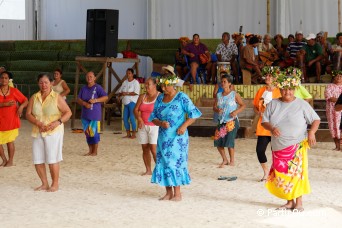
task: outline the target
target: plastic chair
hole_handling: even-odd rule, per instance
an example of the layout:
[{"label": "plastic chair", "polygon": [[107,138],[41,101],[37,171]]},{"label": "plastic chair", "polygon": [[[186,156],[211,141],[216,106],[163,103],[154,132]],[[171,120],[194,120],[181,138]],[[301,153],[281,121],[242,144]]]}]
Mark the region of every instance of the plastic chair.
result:
[{"label": "plastic chair", "polygon": [[[198,68],[197,69],[196,78],[196,82],[197,84],[201,84],[201,78],[204,84],[206,84],[206,70],[205,65],[200,64]],[[193,84],[193,79],[191,75],[191,68],[189,64],[188,56],[186,56],[185,61],[186,59],[186,64],[189,71],[188,72],[185,76],[183,80],[186,81],[190,78],[190,83]]]}]

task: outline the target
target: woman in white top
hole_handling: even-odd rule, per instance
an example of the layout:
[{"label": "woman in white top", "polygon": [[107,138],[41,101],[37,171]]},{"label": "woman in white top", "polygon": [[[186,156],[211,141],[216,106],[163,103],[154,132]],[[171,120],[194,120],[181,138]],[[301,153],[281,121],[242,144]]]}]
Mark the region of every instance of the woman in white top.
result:
[{"label": "woman in white top", "polygon": [[134,108],[139,97],[140,90],[140,86],[138,81],[134,79],[134,71],[131,67],[126,70],[126,74],[127,80],[124,81],[118,92],[119,98],[120,99],[122,99],[122,103],[124,104],[123,119],[127,135],[124,137],[133,139],[136,138],[136,130],[137,132],[136,121],[134,115]]},{"label": "woman in white top", "polygon": [[54,72],[54,81],[52,83],[52,88],[55,92],[59,94],[65,99],[66,99],[66,94],[67,96],[70,92],[70,89],[67,84],[62,78],[62,73],[61,69],[56,69]]}]

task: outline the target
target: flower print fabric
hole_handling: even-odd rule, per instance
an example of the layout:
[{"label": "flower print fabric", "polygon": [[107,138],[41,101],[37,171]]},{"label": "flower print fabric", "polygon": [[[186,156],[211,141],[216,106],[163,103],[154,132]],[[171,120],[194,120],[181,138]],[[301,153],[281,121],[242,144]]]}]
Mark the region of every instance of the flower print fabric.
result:
[{"label": "flower print fabric", "polygon": [[190,184],[191,180],[188,170],[188,150],[189,138],[187,129],[183,135],[178,135],[177,130],[186,120],[186,118],[199,118],[202,114],[192,102],[188,96],[182,92],[178,92],[170,102],[166,103],[163,102],[164,94],[159,95],[155,103],[153,111],[150,116],[149,121],[156,119],[169,122],[170,127],[166,129],[159,126],[159,132],[157,144],[157,158],[156,165],[153,172],[151,180],[152,183],[158,183],[159,185],[168,187],[173,186],[177,186]]}]

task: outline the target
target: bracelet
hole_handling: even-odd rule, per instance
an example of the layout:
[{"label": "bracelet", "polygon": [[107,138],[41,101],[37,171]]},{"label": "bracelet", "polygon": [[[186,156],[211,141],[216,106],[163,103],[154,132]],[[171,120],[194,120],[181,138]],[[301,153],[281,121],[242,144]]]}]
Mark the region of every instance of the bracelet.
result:
[{"label": "bracelet", "polygon": [[63,123],[60,118],[59,120],[58,118],[58,122],[60,123],[60,125]]}]

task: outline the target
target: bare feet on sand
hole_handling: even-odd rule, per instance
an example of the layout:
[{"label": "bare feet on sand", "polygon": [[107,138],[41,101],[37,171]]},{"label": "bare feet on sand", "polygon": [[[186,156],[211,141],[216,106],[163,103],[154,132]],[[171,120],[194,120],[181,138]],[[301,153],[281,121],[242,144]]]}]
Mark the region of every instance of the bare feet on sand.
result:
[{"label": "bare feet on sand", "polygon": [[278,210],[290,210],[294,209],[294,204],[292,203],[289,203],[285,204],[275,209]]},{"label": "bare feet on sand", "polygon": [[166,194],[166,195],[158,199],[161,200],[171,200],[172,199],[172,195],[170,195]]},{"label": "bare feet on sand", "polygon": [[7,162],[7,160],[4,160],[0,165],[1,166],[5,166]]},{"label": "bare feet on sand", "polygon": [[232,166],[236,165],[235,164],[234,162],[231,162],[227,165]]},{"label": "bare feet on sand", "polygon": [[4,166],[5,167],[9,167],[14,166],[14,165],[12,161],[8,161]]},{"label": "bare feet on sand", "polygon": [[84,156],[97,156],[97,153],[93,153],[89,152],[88,153],[83,155]]},{"label": "bare feet on sand", "polygon": [[46,192],[54,192],[58,191],[58,186],[52,186],[46,190],[48,191]]},{"label": "bare feet on sand", "polygon": [[141,176],[150,175],[152,175],[152,172],[151,171],[147,171],[143,173],[142,172]]},{"label": "bare feet on sand", "polygon": [[131,136],[129,135],[127,135],[123,137],[121,138],[131,138]]},{"label": "bare feet on sand", "polygon": [[171,198],[171,201],[173,201],[177,202],[182,200],[182,196],[180,194],[179,196],[175,196]]},{"label": "bare feet on sand", "polygon": [[228,161],[224,161],[217,167],[220,168],[224,168],[225,165],[229,165]]},{"label": "bare feet on sand", "polygon": [[34,191],[45,191],[49,189],[49,186],[42,185],[34,189]]},{"label": "bare feet on sand", "polygon": [[135,139],[137,137],[132,135],[130,138],[131,139]]}]

